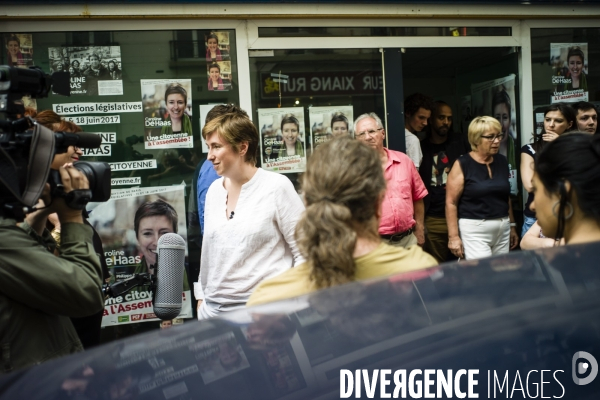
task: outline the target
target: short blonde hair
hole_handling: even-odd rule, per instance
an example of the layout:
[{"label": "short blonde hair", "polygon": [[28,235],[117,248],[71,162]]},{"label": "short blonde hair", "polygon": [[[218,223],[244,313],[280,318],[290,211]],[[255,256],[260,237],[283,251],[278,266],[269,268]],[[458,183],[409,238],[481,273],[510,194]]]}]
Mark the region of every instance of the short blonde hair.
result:
[{"label": "short blonde hair", "polygon": [[245,162],[255,165],[257,160],[257,154],[259,142],[259,137],[257,129],[244,111],[240,109],[240,112],[232,112],[221,115],[210,121],[206,124],[202,130],[202,137],[206,140],[209,134],[216,132],[220,138],[229,144],[237,154],[240,150],[240,145],[244,142],[248,142],[248,149],[245,155]]},{"label": "short blonde hair", "polygon": [[472,150],[476,151],[478,146],[481,142],[481,138],[485,133],[487,131],[492,128],[495,129],[500,133],[502,132],[502,128],[498,120],[493,117],[489,116],[481,116],[473,119],[470,124],[468,128],[468,139]]}]

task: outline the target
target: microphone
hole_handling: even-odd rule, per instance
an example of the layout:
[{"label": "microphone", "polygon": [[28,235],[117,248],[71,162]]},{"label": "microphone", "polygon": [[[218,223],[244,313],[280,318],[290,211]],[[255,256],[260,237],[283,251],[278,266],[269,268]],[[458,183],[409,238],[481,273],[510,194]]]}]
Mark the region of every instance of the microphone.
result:
[{"label": "microphone", "polygon": [[183,280],[184,276],[185,241],[181,236],[175,233],[167,233],[159,238],[157,245],[157,260],[155,273],[156,279],[156,287],[154,292],[153,305],[153,309],[156,316],[162,320],[170,320],[177,317],[180,313],[182,305]]}]

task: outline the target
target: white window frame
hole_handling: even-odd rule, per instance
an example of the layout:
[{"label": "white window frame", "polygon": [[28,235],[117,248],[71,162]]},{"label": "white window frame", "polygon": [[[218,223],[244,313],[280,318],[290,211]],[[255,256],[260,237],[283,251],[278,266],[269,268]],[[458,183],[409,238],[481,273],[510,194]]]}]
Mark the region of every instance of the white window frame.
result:
[{"label": "white window frame", "polygon": [[[117,7],[116,15],[130,15],[132,19],[83,19],[82,14],[74,14],[72,20],[62,21],[38,19],[28,19],[4,20],[0,32],[28,32],[166,30],[235,29],[237,54],[240,106],[249,110],[253,109],[250,80],[249,50],[348,48],[386,48],[481,47],[514,47],[520,49],[518,62],[520,105],[520,123],[521,143],[527,143],[531,138],[534,124],[531,55],[531,29],[544,28],[600,27],[599,9],[588,7],[545,6],[531,9],[527,16],[535,15],[542,19],[520,19],[514,8],[498,8],[497,13],[476,7],[468,7],[420,6],[416,10],[404,5],[408,18],[373,18],[372,14],[365,18],[342,18],[347,12],[339,12],[339,5],[329,5],[323,12],[332,16],[332,10],[336,10],[338,18],[289,18],[296,14],[315,14],[312,5],[301,5],[285,7],[293,12],[286,16],[279,14],[280,18],[260,19],[251,16],[270,14],[266,11],[270,6],[263,6],[262,12],[250,6],[229,6],[229,10],[238,7],[236,17],[245,11],[250,19],[184,19],[179,16],[188,14],[197,17],[197,10],[210,9],[214,16],[224,17],[228,9],[212,9],[207,6],[189,7],[172,5],[167,8],[152,5],[147,9]],[[512,27],[512,36],[462,37],[308,37],[259,38],[258,27],[276,27],[280,26],[309,27],[377,27],[435,27],[446,26],[469,27],[487,26]],[[31,17],[49,17],[78,12],[72,8],[56,7],[39,11]],[[32,10],[31,6],[7,7],[7,15],[21,15]],[[475,14],[481,18],[438,18],[455,12],[464,15]],[[164,13],[160,19],[141,19],[136,17],[140,14],[156,16]],[[516,19],[498,19],[498,13],[511,17]],[[583,18],[563,19],[568,15]],[[356,16],[356,9],[364,6],[358,5],[352,10]],[[103,6],[111,12],[113,7]],[[424,15],[437,17],[424,19]],[[176,13],[178,17],[168,18]],[[373,10],[369,5],[365,10]]]}]

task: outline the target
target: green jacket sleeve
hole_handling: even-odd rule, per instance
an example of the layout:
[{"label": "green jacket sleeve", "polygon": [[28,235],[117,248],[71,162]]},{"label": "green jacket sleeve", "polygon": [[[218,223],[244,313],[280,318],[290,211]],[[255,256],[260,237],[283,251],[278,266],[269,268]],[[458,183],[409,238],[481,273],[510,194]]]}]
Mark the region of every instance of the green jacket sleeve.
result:
[{"label": "green jacket sleeve", "polygon": [[76,223],[62,224],[60,256],[56,257],[47,248],[44,238],[35,234],[27,224],[20,226],[3,224],[0,234],[0,252],[2,253],[0,271],[0,292],[14,301],[49,314],[76,317],[91,315],[101,310],[104,304],[101,292],[101,268],[99,259],[93,248],[91,227]]}]

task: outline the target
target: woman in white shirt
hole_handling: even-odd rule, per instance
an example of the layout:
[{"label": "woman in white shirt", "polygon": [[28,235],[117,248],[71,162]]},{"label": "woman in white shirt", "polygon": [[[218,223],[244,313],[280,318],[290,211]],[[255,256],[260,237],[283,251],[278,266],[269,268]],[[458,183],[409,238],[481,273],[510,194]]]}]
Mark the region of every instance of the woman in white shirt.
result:
[{"label": "woman in white shirt", "polygon": [[258,132],[248,117],[238,113],[227,113],[205,124],[202,134],[209,148],[208,157],[220,178],[211,185],[206,196],[204,233],[199,281],[195,285],[195,296],[199,301],[197,318],[202,319],[214,316],[221,312],[243,307],[255,287],[263,280],[283,272],[303,261],[294,238],[295,227],[304,209],[302,202],[289,179],[282,175],[255,167],[259,140]]}]

